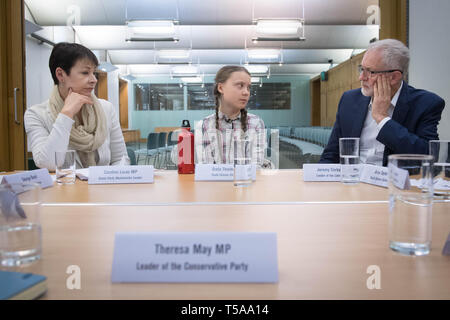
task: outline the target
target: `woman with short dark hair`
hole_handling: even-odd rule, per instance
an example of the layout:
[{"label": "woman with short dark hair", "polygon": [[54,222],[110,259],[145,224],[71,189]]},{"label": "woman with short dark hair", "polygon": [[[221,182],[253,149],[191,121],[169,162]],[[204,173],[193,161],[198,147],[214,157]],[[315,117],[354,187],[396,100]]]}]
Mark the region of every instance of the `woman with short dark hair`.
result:
[{"label": "woman with short dark hair", "polygon": [[29,149],[32,153],[35,164],[41,168],[55,169],[55,151],[76,150],[76,163],[78,168],[101,165],[129,164],[125,143],[117,116],[111,103],[105,100],[96,98],[93,91],[97,82],[95,73],[98,63],[96,56],[87,48],[79,44],[73,43],[57,43],[53,49],[49,61],[49,66],[55,85],[48,101],[28,108],[24,117]]}]

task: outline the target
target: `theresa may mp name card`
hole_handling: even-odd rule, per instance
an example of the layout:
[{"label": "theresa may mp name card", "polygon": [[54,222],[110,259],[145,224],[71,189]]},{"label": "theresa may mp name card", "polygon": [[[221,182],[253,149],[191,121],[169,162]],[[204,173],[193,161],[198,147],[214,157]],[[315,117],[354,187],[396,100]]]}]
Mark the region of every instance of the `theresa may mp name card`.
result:
[{"label": "theresa may mp name card", "polygon": [[222,283],[226,282],[271,283],[278,282],[277,247],[276,233],[230,232],[200,232],[196,233],[175,232],[171,233],[116,233],[112,271],[112,282],[171,282],[194,283],[199,282]]}]

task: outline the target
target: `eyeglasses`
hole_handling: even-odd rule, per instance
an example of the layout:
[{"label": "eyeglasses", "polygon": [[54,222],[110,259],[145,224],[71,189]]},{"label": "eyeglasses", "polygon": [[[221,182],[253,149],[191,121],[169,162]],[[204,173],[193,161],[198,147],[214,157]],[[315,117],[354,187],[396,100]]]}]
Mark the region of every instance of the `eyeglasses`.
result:
[{"label": "eyeglasses", "polygon": [[363,74],[371,76],[373,76],[377,74],[389,73],[397,71],[403,74],[403,73],[401,70],[397,69],[388,70],[378,71],[374,71],[366,69],[360,65],[359,64],[358,69],[359,74]]}]

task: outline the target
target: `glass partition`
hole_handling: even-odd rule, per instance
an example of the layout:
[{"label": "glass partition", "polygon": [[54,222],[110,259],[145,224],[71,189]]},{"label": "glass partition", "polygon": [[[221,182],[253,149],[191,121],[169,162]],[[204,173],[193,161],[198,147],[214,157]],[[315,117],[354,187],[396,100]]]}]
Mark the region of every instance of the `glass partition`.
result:
[{"label": "glass partition", "polygon": [[[247,107],[250,113],[257,114],[264,122],[266,130],[265,134],[266,144],[265,156],[272,166],[278,169],[301,169],[304,163],[313,163],[318,162],[324,147],[327,143],[331,128],[310,127],[310,105],[309,86],[310,76],[302,75],[259,77],[258,82],[252,83],[250,97]],[[133,106],[130,119],[131,127],[140,131],[141,135],[141,144],[127,143],[137,154],[137,160],[138,164],[153,163],[157,169],[175,170],[177,160],[175,156],[170,154],[173,150],[176,135],[167,134],[165,154],[161,155],[161,149],[150,157],[140,155],[148,153],[145,147],[149,134],[164,131],[169,133],[180,127],[183,120],[189,120],[193,131],[197,123],[209,115],[215,113],[214,80],[214,75],[205,75],[202,83],[184,83],[178,78],[155,76],[140,77],[130,82],[132,88],[131,101]]]},{"label": "glass partition", "polygon": [[135,110],[183,110],[183,88],[175,84],[156,84],[142,83],[134,85],[135,105]]}]

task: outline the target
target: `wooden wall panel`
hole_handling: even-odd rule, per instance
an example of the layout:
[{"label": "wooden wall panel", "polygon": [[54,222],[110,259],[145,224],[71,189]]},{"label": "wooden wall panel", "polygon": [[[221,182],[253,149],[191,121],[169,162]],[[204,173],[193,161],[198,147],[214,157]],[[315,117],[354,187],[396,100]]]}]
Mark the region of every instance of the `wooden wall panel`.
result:
[{"label": "wooden wall panel", "polygon": [[108,96],[107,77],[107,73],[101,72],[100,71],[97,75],[97,80],[98,80],[95,91],[97,97],[103,99],[108,100]]},{"label": "wooden wall panel", "polygon": [[332,126],[334,123],[337,110],[338,104],[343,92],[348,91],[351,87],[351,64],[349,60],[328,71],[327,103],[326,105],[327,111],[325,126]]},{"label": "wooden wall panel", "polygon": [[315,124],[312,119],[312,125],[329,126],[333,126],[339,102],[341,97],[344,92],[351,89],[355,89],[360,87],[359,76],[357,69],[362,60],[364,53],[362,53],[355,56],[333,68],[328,71],[328,81],[320,81],[320,86],[314,86],[315,82],[321,77],[316,77],[310,80],[310,85],[312,105],[311,114],[313,118],[313,108],[318,108],[314,103],[315,97],[320,96],[320,120],[319,124]]},{"label": "wooden wall panel", "polygon": [[351,58],[351,89],[354,89],[362,87],[361,86],[359,79],[359,77],[358,66],[361,64],[363,56],[364,56],[364,52],[362,53],[357,55]]},{"label": "wooden wall panel", "polygon": [[123,80],[119,80],[119,110],[120,114],[119,116],[121,128],[128,128],[128,82]]},{"label": "wooden wall panel", "polygon": [[397,39],[401,41],[405,44],[407,44],[407,0],[379,0],[380,12],[380,26],[379,39],[385,39],[390,38]]},{"label": "wooden wall panel", "polygon": [[161,132],[168,132],[172,131],[179,130],[182,128],[180,127],[155,127],[154,132],[158,133]]},{"label": "wooden wall panel", "polygon": [[311,125],[314,126],[320,126],[321,120],[321,105],[320,84],[320,77],[318,76],[312,79],[311,80],[310,90],[311,104]]},{"label": "wooden wall panel", "polygon": [[321,115],[321,120],[320,125],[324,127],[327,121],[327,82],[322,82],[321,80],[320,87],[320,91]]},{"label": "wooden wall panel", "polygon": [[134,130],[122,129],[122,133],[124,138],[125,143],[132,142],[139,142],[140,140],[140,130]]},{"label": "wooden wall panel", "polygon": [[8,119],[8,105],[7,64],[7,54],[6,50],[7,46],[6,35],[6,1],[0,1],[0,99],[1,97],[0,104],[0,171],[5,171],[9,170],[9,142]]},{"label": "wooden wall panel", "polygon": [[[10,114],[9,112],[10,150],[10,163],[11,169],[18,170],[22,170],[26,169],[25,146],[25,136],[23,119],[26,94],[25,79],[25,63],[24,14],[24,5],[22,0],[7,1],[7,9],[10,29],[8,33],[9,50],[8,59],[8,72],[10,79],[8,89]],[[15,122],[14,97],[14,88],[18,89],[16,93],[17,113],[18,123]]]}]

